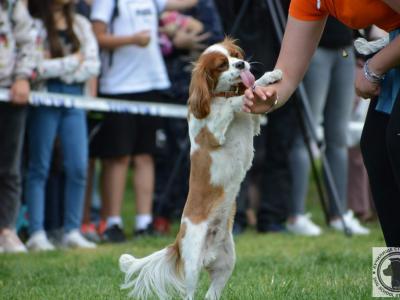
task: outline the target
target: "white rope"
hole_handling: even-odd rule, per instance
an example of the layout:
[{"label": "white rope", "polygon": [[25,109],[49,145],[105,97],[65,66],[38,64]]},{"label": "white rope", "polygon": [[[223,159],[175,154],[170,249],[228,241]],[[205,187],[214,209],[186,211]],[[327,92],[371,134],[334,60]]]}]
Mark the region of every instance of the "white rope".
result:
[{"label": "white rope", "polygon": [[[162,117],[185,118],[187,117],[187,107],[184,105],[157,103],[153,103],[137,101],[129,101],[116,99],[96,98],[92,97],[76,96],[64,94],[37,92],[31,92],[29,99],[29,104],[33,106],[42,106],[59,107],[74,108],[104,112],[127,113]],[[9,102],[9,90],[5,89],[0,89],[0,102]]]}]

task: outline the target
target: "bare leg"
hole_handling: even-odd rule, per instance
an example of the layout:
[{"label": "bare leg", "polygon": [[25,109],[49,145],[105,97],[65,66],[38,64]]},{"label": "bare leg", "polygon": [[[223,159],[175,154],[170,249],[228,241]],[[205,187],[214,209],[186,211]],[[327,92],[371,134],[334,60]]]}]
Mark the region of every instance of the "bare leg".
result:
[{"label": "bare leg", "polygon": [[155,178],[154,171],[154,164],[153,157],[148,154],[142,154],[140,155],[136,155],[133,157],[135,174],[134,173],[133,183],[136,194],[136,210],[137,214],[147,214],[151,215],[152,213],[153,196],[154,190],[154,182]]},{"label": "bare leg", "polygon": [[116,158],[108,159],[104,159],[102,162],[101,191],[102,205],[103,212],[102,215],[106,217],[111,216],[120,216],[122,204],[126,182],[126,177],[129,164],[129,156],[124,156]]},{"label": "bare leg", "polygon": [[96,160],[92,158],[89,162],[87,173],[87,180],[85,194],[84,207],[82,224],[89,224],[90,222],[90,213],[92,200],[93,186],[93,182],[95,170],[95,164]]}]

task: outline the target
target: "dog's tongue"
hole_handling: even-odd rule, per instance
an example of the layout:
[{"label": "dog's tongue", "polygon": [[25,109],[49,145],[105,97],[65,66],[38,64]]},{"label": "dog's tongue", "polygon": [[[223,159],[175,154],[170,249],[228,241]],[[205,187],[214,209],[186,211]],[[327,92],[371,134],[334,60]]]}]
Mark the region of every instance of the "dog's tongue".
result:
[{"label": "dog's tongue", "polygon": [[242,82],[247,88],[251,88],[254,85],[255,79],[254,75],[248,70],[245,70],[241,72],[240,75]]}]

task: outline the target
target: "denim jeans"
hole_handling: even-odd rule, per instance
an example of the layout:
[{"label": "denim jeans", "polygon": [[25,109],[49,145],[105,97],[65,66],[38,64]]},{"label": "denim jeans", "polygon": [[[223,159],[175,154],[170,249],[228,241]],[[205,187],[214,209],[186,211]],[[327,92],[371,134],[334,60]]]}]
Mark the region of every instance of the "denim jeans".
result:
[{"label": "denim jeans", "polygon": [[[309,69],[304,79],[304,84],[310,103],[310,107],[314,117],[315,123],[323,126],[326,148],[325,152],[333,177],[337,189],[342,210],[347,209],[347,181],[348,171],[347,132],[355,95],[354,89],[355,63],[353,51],[349,46],[346,50],[349,55],[347,58],[342,58],[342,49],[328,49],[319,47],[313,57]],[[293,147],[290,155],[293,183],[293,189],[290,213],[292,216],[304,213],[304,205],[308,189],[310,164],[308,155],[302,135],[299,133],[295,138]],[[339,212],[331,200],[330,205],[330,212],[331,216],[338,216]],[[330,200],[333,195],[329,195]]]},{"label": "denim jeans", "polygon": [[[30,110],[28,121],[29,155],[29,161],[27,178],[26,183],[26,198],[28,206],[29,220],[29,232],[33,233],[44,229],[45,186],[48,178],[54,142],[57,135],[59,136],[63,155],[63,162],[65,173],[64,204],[64,231],[67,232],[80,227],[82,217],[88,158],[88,145],[85,112],[79,109],[67,108],[45,107],[35,107]],[[78,95],[82,93],[82,84],[73,84],[69,85],[57,80],[52,80],[48,82],[48,91],[53,92]]]}]

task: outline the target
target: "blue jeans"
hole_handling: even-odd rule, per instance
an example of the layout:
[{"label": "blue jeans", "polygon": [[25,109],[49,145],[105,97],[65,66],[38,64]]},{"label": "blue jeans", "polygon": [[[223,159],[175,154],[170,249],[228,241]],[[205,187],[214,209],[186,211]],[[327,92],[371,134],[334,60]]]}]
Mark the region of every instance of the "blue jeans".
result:
[{"label": "blue jeans", "polygon": [[[82,217],[88,158],[88,145],[85,112],[82,110],[70,108],[40,107],[30,109],[28,123],[29,153],[29,161],[27,178],[26,183],[26,198],[28,206],[29,220],[29,232],[33,233],[44,229],[45,187],[48,177],[54,143],[56,136],[60,138],[63,156],[63,162],[65,173],[64,208],[64,231],[67,232],[80,227]],[[69,85],[56,80],[53,80],[48,82],[48,91],[60,93],[78,95],[82,94],[82,84],[73,84]]]},{"label": "blue jeans", "polygon": [[[355,96],[354,86],[355,70],[355,62],[353,53],[350,47],[346,49],[349,56],[343,59],[341,49],[328,49],[319,47],[313,57],[309,69],[304,79],[304,83],[316,125],[322,125],[326,144],[326,157],[332,172],[333,178],[337,189],[342,210],[347,208],[347,173],[348,164],[347,139],[348,127]],[[304,205],[308,189],[310,164],[308,155],[302,135],[299,133],[295,138],[290,157],[291,170],[293,181],[293,191],[290,212],[291,217],[304,213]],[[330,202],[330,216],[338,216],[339,212],[334,204]]]}]

